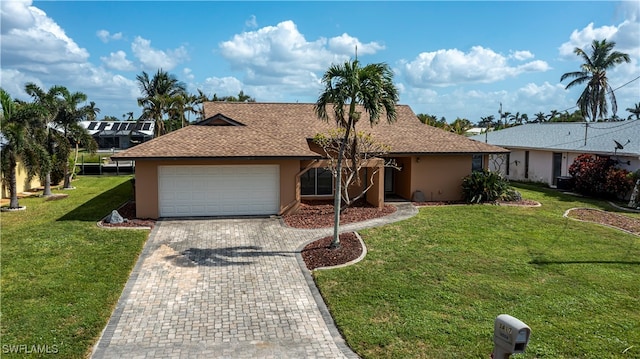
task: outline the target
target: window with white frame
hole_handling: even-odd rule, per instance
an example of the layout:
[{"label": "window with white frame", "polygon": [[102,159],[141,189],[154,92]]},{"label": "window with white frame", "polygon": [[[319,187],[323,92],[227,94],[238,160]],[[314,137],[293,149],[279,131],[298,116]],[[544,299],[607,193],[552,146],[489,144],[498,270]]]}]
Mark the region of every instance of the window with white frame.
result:
[{"label": "window with white frame", "polygon": [[317,195],[331,195],[333,192],[333,174],[331,171],[324,168],[313,168],[303,174],[300,179],[301,185],[301,195],[306,195],[310,196]]}]

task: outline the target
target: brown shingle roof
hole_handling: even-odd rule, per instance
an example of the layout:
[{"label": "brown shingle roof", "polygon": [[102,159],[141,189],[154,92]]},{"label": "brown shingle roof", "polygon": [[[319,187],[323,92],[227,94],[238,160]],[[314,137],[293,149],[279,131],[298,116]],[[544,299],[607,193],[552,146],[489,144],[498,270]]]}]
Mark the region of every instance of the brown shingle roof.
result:
[{"label": "brown shingle roof", "polygon": [[[188,126],[122,152],[112,157],[123,159],[127,158],[206,157],[317,157],[317,154],[309,150],[306,139],[335,127],[334,121],[325,122],[317,118],[314,109],[314,104],[272,103],[208,102],[204,104],[205,119],[220,114],[246,126]],[[473,140],[430,126],[422,124],[408,105],[398,105],[396,109],[397,113],[397,122],[388,124],[384,115],[380,119],[378,124],[371,127],[365,112],[357,127],[358,130],[370,133],[379,141],[391,147],[391,154],[494,153],[509,152],[502,148]]]}]

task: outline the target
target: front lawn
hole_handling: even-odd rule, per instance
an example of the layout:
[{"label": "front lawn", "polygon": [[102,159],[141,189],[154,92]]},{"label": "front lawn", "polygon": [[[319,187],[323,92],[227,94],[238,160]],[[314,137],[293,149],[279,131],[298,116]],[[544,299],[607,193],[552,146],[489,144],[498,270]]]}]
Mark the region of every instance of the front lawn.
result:
[{"label": "front lawn", "polygon": [[75,190],[53,192],[68,194],[66,198],[47,201],[43,198],[20,198],[20,204],[27,207],[25,211],[1,213],[1,289],[0,293],[2,357],[10,357],[12,352],[19,352],[19,357],[42,350],[42,355],[55,353],[64,358],[79,358],[86,357],[103,329],[123,289],[124,285],[148,235],[148,231],[116,230],[100,229],[95,222],[132,197],[131,176],[110,177],[106,176],[96,177],[86,176],[74,181]]},{"label": "front lawn", "polygon": [[[603,202],[588,200],[532,186],[517,185],[525,198],[540,201],[543,207],[529,208],[484,205],[425,207],[413,219],[361,232],[368,249],[367,257],[356,265],[338,269],[314,272],[315,279],[339,328],[352,348],[364,358],[488,358],[492,350],[493,320],[500,314],[511,314],[532,327],[531,341],[523,358],[640,358],[640,237],[593,224],[574,221],[561,216],[570,207],[590,207],[613,210]],[[639,214],[626,214],[639,219]]]}]

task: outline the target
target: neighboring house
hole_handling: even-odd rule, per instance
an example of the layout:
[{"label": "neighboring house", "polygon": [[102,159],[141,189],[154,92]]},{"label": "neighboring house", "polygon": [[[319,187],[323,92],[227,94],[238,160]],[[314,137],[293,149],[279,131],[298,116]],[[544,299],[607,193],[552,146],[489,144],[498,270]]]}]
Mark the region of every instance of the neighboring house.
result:
[{"label": "neighboring house", "polygon": [[504,158],[499,160],[494,156],[494,161],[490,160],[490,169],[495,170],[500,166],[500,171],[512,180],[542,182],[555,187],[559,177],[569,176],[569,167],[580,154],[590,154],[609,157],[618,162],[618,167],[631,171],[640,170],[640,120],[629,120],[619,122],[559,123],[526,124],[471,137],[473,139],[509,149],[511,153]]},{"label": "neighboring house", "polygon": [[[330,171],[324,170],[328,163],[311,139],[318,133],[324,133],[335,127],[334,121],[324,122],[316,117],[313,104],[208,102],[204,104],[205,120],[159,137],[112,156],[113,160],[136,160],[136,201],[137,217],[145,218],[192,216],[259,215],[282,214],[296,211],[302,199],[331,198],[333,191],[333,179]],[[357,130],[370,132],[375,139],[392,147],[387,157],[395,159],[401,170],[385,168],[382,160],[371,160],[363,176],[375,184],[366,194],[366,200],[376,206],[384,206],[385,194],[409,199],[420,190],[429,201],[459,200],[462,196],[461,187],[462,179],[471,173],[473,166],[482,166],[489,154],[506,153],[505,149],[473,140],[422,124],[408,105],[398,105],[397,109],[397,122],[387,124],[385,116],[381,116],[380,123],[372,127],[364,113]],[[370,168],[380,169],[376,175]]]},{"label": "neighboring house", "polygon": [[154,129],[155,125],[154,121],[81,121],[80,123],[96,141],[99,149],[126,149],[141,143],[146,142],[152,139],[154,135]]}]

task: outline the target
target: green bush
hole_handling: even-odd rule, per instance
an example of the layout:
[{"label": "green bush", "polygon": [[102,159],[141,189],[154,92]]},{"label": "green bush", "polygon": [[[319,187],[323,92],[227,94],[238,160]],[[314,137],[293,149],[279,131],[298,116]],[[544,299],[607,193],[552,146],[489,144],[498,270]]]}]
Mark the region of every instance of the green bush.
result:
[{"label": "green bush", "polygon": [[633,188],[633,184],[632,176],[629,176],[629,171],[615,167],[616,162],[609,158],[605,157],[594,156],[587,154],[581,154],[573,163],[569,169],[569,173],[573,178],[575,186],[575,191],[584,195],[608,199],[624,198]]},{"label": "green bush", "polygon": [[464,200],[470,203],[494,202],[500,199],[508,199],[505,197],[517,197],[517,194],[508,192],[510,188],[508,182],[500,173],[485,170],[474,172],[470,175],[464,178],[462,186]]}]

